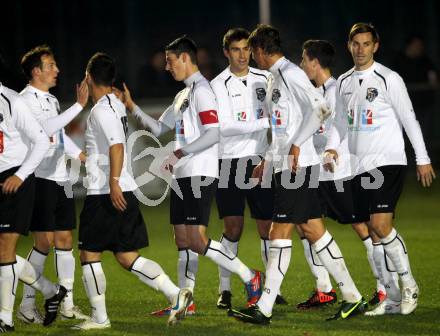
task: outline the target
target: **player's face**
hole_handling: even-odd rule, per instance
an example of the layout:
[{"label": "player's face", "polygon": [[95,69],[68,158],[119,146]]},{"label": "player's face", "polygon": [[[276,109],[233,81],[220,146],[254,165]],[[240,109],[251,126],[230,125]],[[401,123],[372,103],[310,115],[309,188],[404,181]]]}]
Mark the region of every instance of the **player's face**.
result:
[{"label": "player's face", "polygon": [[257,48],[253,48],[251,49],[252,55],[253,60],[255,61],[259,69],[266,70],[268,70],[270,67],[267,61],[264,53],[262,49],[258,47]]},{"label": "player's face", "polygon": [[303,50],[302,56],[302,60],[300,65],[310,80],[315,80],[316,74],[316,60],[310,60],[305,50]]},{"label": "player's face", "polygon": [[56,86],[58,73],[59,73],[59,70],[55,61],[54,57],[50,55],[45,55],[41,56],[41,58],[42,63],[40,68],[38,68],[37,76],[38,76],[40,81],[47,86],[48,89],[53,87]]},{"label": "player's face", "polygon": [[356,69],[360,70],[364,70],[368,68],[374,61],[373,57],[379,46],[379,43],[373,41],[373,35],[369,32],[364,33],[359,33],[354,36],[352,40],[348,43],[348,47],[353,59]]},{"label": "player's face", "polygon": [[225,48],[224,53],[227,58],[228,58],[230,66],[232,72],[243,72],[247,70],[249,65],[250,55],[250,48],[248,44],[247,40],[243,39],[239,41],[232,41],[227,51]]},{"label": "player's face", "polygon": [[176,81],[183,81],[185,78],[186,73],[185,69],[184,54],[183,52],[178,58],[175,53],[168,51],[166,51],[166,70],[170,72],[173,77]]}]

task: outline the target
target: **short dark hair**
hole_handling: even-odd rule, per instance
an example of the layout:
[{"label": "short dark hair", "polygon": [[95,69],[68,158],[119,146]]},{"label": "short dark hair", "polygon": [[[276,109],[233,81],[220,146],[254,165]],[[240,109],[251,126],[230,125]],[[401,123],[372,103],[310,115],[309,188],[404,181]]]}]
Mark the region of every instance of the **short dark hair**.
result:
[{"label": "short dark hair", "polygon": [[329,42],[325,40],[309,40],[304,43],[302,47],[309,59],[312,60],[317,59],[320,64],[322,68],[330,68],[333,63],[335,52],[333,45]]},{"label": "short dark hair", "polygon": [[174,53],[178,58],[182,53],[186,53],[189,54],[191,61],[193,64],[197,64],[197,47],[196,43],[185,35],[183,35],[170,43],[165,47],[165,51],[168,51]]},{"label": "short dark hair", "polygon": [[380,41],[379,35],[376,29],[371,23],[366,23],[360,22],[355,24],[354,24],[350,30],[349,35],[349,39],[350,43],[353,40],[354,36],[360,33],[371,33],[373,38],[373,40],[375,43]]},{"label": "short dark hair", "polygon": [[102,86],[108,86],[106,87],[112,86],[115,78],[116,69],[114,60],[106,54],[101,52],[98,52],[93,55],[88,62],[86,70],[96,84]]},{"label": "short dark hair", "polygon": [[248,40],[250,33],[249,31],[243,28],[232,28],[227,31],[223,38],[223,47],[225,50],[229,50],[230,44],[233,42],[244,40]]},{"label": "short dark hair", "polygon": [[40,45],[28,51],[22,58],[21,61],[21,66],[24,73],[28,80],[32,80],[32,70],[36,67],[42,68],[42,59],[41,61],[42,56],[52,56],[54,55],[50,47],[46,45]]},{"label": "short dark hair", "polygon": [[272,54],[281,53],[281,43],[279,31],[275,28],[269,25],[260,24],[249,36],[249,45],[253,48],[260,48],[267,54]]}]

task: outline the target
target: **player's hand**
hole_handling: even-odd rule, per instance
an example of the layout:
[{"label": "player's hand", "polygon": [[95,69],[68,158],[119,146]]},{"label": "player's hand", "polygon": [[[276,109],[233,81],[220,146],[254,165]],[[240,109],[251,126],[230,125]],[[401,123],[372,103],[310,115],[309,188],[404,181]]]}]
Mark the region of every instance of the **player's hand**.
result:
[{"label": "player's hand", "polygon": [[417,180],[420,181],[423,187],[429,187],[432,183],[436,176],[431,164],[427,164],[425,165],[417,165]]},{"label": "player's hand", "polygon": [[257,164],[252,172],[252,178],[258,179],[258,184],[260,184],[263,179],[264,169],[264,164],[266,163],[264,159],[258,164]]},{"label": "player's hand", "polygon": [[85,79],[83,79],[81,83],[76,85],[76,88],[77,102],[84,108],[87,104],[89,96],[88,86]]},{"label": "player's hand", "polygon": [[9,177],[2,183],[2,192],[5,194],[16,193],[19,188],[22,184],[23,182],[18,176],[14,175],[13,175]]},{"label": "player's hand", "polygon": [[292,172],[295,173],[299,167],[298,166],[298,160],[300,153],[300,147],[299,147],[295,145],[291,145],[289,152],[288,162]]},{"label": "player's hand", "polygon": [[124,197],[122,190],[119,185],[119,179],[112,178],[110,182],[110,197],[113,205],[117,210],[121,211],[121,212],[126,210],[127,204],[127,203]]},{"label": "player's hand", "polygon": [[131,94],[128,88],[125,83],[123,83],[124,91],[124,103],[127,109],[131,112],[133,111],[135,104],[131,96]]},{"label": "player's hand", "polygon": [[338,155],[337,151],[333,150],[334,149],[330,149],[325,151],[323,161],[324,161],[323,164],[324,170],[329,172],[333,173],[335,169],[335,165],[338,165]]},{"label": "player's hand", "polygon": [[170,154],[161,165],[161,170],[165,172],[169,172],[172,173],[174,165],[178,162],[180,158],[184,156],[182,151],[179,149]]}]

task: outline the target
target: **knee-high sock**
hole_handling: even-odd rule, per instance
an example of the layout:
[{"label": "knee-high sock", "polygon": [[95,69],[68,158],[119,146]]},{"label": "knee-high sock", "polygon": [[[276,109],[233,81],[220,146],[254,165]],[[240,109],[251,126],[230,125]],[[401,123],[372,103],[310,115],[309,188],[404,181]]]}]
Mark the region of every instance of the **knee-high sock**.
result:
[{"label": "knee-high sock", "polygon": [[[223,267],[219,266],[219,276],[220,280],[219,289],[220,294],[223,291],[231,291],[231,283],[230,285],[231,272]],[[232,255],[237,256],[238,252],[238,241],[234,241],[230,240],[223,234],[220,240],[220,242],[224,247],[232,252]]]},{"label": "knee-high sock", "polygon": [[[38,274],[43,274],[45,262],[48,254],[40,251],[34,247],[29,253],[27,260],[33,267]],[[23,289],[23,295],[21,305],[21,307],[30,307],[35,306],[35,289],[28,285],[24,284]]]},{"label": "knee-high sock", "polygon": [[177,269],[178,273],[178,286],[181,288],[190,288],[193,292],[195,285],[196,277],[198,269],[198,254],[194,252],[187,248],[182,248],[184,249],[179,249],[178,265]]},{"label": "knee-high sock", "polygon": [[266,272],[266,276],[263,293],[257,304],[263,314],[267,316],[271,315],[273,306],[285,275],[288,269],[290,262],[292,246],[292,241],[289,239],[276,239],[270,241],[270,247],[269,258]]},{"label": "knee-high sock", "polygon": [[51,282],[42,275],[37,272],[30,262],[23,258],[18,255],[14,256],[17,260],[16,271],[17,269],[18,280],[38,291],[42,294],[45,299],[49,299],[57,293],[60,287],[57,285]]},{"label": "knee-high sock", "polygon": [[381,240],[386,254],[391,260],[395,267],[402,282],[402,287],[412,287],[416,285],[416,283],[411,271],[408,255],[406,247],[402,237],[398,234],[394,228],[393,228],[389,235]]},{"label": "knee-high sock", "polygon": [[108,318],[106,310],[105,296],[106,288],[106,280],[105,275],[103,271],[101,262],[93,262],[91,263],[83,263],[82,266],[83,275],[82,278],[85,290],[91,306],[92,310],[92,320],[98,323],[104,323]]},{"label": "knee-high sock", "polygon": [[141,256],[139,256],[130,267],[130,271],[136,275],[141,281],[156,290],[158,290],[164,294],[171,303],[173,299],[179,292],[179,289],[169,278],[164,272],[160,265],[153,261],[145,258]]},{"label": "knee-high sock", "polygon": [[386,290],[380,279],[379,273],[376,266],[374,258],[374,251],[373,242],[370,236],[365,237],[367,238],[362,239],[364,245],[367,251],[367,259],[369,263],[370,267],[371,270],[376,280],[376,290],[386,292]]},{"label": "knee-high sock", "polygon": [[266,269],[267,269],[268,259],[269,259],[270,245],[270,240],[265,238],[260,237],[260,251],[263,264],[265,268]]},{"label": "knee-high sock", "polygon": [[241,261],[233,252],[226,248],[220,243],[213,240],[209,240],[204,255],[209,258],[213,261],[218,265],[228,270],[233,273],[237,274],[242,280],[245,283],[249,282],[252,278],[254,276],[252,271],[245,265]]},{"label": "knee-high sock", "polygon": [[393,266],[391,260],[385,255],[383,246],[380,242],[378,243],[373,243],[373,256],[376,267],[380,281],[384,287],[387,295],[390,299],[397,302],[401,302],[401,294],[399,286],[397,272],[393,270]]},{"label": "knee-high sock", "polygon": [[16,262],[12,262],[10,263],[4,263],[0,264],[0,319],[9,326],[13,326],[13,309],[15,300],[18,277],[16,270]]},{"label": "knee-high sock", "polygon": [[328,292],[332,290],[332,286],[328,272],[309,242],[306,238],[301,238],[302,243],[304,248],[304,254],[311,271],[314,276],[316,280],[316,287],[319,291],[324,292]]},{"label": "knee-high sock", "polygon": [[326,231],[321,238],[312,245],[319,257],[322,263],[323,263],[327,270],[337,283],[341,291],[343,298],[348,302],[358,302],[362,297],[355,285],[346,267],[344,259],[340,250],[330,233]]},{"label": "knee-high sock", "polygon": [[63,305],[66,310],[73,308],[74,305],[73,300],[73,288],[75,268],[75,261],[72,249],[67,250],[59,249],[55,248],[55,266],[57,275],[59,280],[59,284],[63,286],[67,289],[67,293],[63,301]]}]

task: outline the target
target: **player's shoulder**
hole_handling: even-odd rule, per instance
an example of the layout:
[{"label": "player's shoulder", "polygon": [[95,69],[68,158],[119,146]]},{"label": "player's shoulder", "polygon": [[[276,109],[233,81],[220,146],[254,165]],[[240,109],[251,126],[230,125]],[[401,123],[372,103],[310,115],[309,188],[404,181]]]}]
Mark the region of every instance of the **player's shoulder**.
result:
[{"label": "player's shoulder", "polygon": [[232,77],[229,67],[227,67],[213,79],[212,78],[211,85],[215,86],[218,85],[225,85],[230,78]]},{"label": "player's shoulder", "polygon": [[395,71],[375,61],[373,75],[377,77],[379,80],[383,82],[386,88],[388,88],[390,83],[398,81],[399,82],[403,81],[403,80],[399,74]]},{"label": "player's shoulder", "polygon": [[261,70],[257,68],[251,67],[249,67],[249,74],[257,79],[267,81],[271,75],[269,71]]},{"label": "player's shoulder", "polygon": [[339,90],[341,90],[343,86],[350,82],[349,79],[352,78],[353,75],[355,70],[354,67],[350,68],[350,69],[339,76],[336,81],[336,88]]},{"label": "player's shoulder", "polygon": [[214,94],[213,91],[212,87],[209,81],[203,76],[202,75],[199,79],[194,82],[192,87],[191,89],[194,95],[197,96],[201,96],[205,95]]}]

